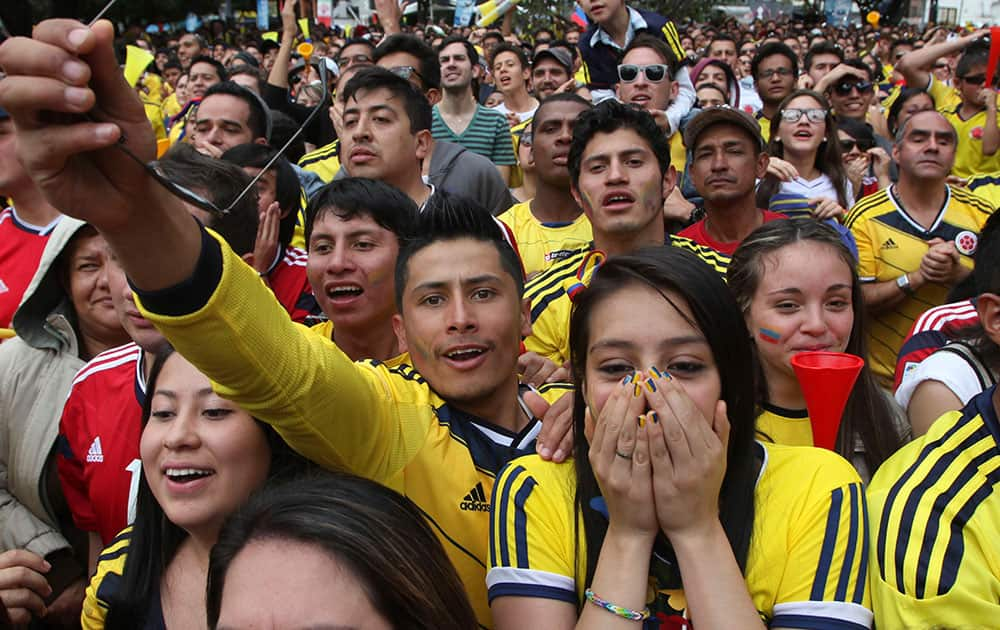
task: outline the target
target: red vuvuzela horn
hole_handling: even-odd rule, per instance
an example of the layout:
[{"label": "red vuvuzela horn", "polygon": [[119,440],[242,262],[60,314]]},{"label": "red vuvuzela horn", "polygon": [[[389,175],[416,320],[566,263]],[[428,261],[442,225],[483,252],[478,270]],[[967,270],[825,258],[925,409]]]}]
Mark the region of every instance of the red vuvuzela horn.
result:
[{"label": "red vuvuzela horn", "polygon": [[851,354],[834,352],[801,352],[792,357],[791,363],[799,381],[809,414],[813,435],[813,444],[833,451],[845,406],[864,362],[860,357]]}]

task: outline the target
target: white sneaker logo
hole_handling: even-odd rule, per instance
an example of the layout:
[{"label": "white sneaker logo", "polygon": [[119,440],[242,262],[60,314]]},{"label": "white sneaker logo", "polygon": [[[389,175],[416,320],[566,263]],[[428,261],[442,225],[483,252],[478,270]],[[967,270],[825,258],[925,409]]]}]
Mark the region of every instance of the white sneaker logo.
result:
[{"label": "white sneaker logo", "polygon": [[103,463],[104,460],[100,438],[98,435],[94,440],[89,448],[86,459],[87,463]]}]

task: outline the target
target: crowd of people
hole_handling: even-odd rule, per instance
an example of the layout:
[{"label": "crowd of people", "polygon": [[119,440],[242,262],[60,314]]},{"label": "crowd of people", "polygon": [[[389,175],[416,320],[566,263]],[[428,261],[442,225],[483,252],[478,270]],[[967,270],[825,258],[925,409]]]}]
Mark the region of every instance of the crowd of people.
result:
[{"label": "crowd of people", "polygon": [[[344,32],[305,20],[286,1],[276,33],[212,23],[197,32],[161,32],[50,18],[0,48],[0,326],[0,628],[498,628],[867,628],[998,627],[1000,411],[1000,140],[996,29],[876,24],[837,27],[789,18],[694,23],[613,0],[580,0],[589,24],[554,18],[550,26],[519,32],[514,10],[495,29],[404,23],[396,0],[376,0],[379,22]],[[843,353],[864,359],[829,446],[814,436],[815,409],[792,361],[804,352]]]}]

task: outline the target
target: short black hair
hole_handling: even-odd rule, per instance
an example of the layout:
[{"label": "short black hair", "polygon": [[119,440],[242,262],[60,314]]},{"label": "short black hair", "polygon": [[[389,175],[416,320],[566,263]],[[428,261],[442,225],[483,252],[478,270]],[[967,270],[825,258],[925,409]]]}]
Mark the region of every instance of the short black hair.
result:
[{"label": "short black hair", "polygon": [[176,69],[183,72],[183,66],[178,58],[174,57],[170,57],[164,64],[163,69],[164,71],[168,69]]},{"label": "short black hair", "polygon": [[1000,295],[1000,212],[994,212],[988,219],[980,232],[978,247],[975,253],[975,266],[972,273],[976,294],[991,293]]},{"label": "short black hair", "polygon": [[[275,196],[282,213],[287,211],[287,215],[281,220],[279,230],[279,241],[285,248],[290,245],[298,218],[298,212],[301,208],[301,186],[295,171],[290,162],[284,157],[279,157],[271,167],[275,174]],[[271,146],[255,143],[246,143],[229,148],[220,158],[239,166],[261,169],[272,159],[277,151]]]},{"label": "short black hair", "polygon": [[514,280],[519,296],[523,296],[524,284],[523,268],[519,256],[505,236],[502,226],[487,209],[474,200],[438,189],[428,200],[419,216],[416,234],[401,247],[395,266],[395,286],[397,310],[402,313],[403,294],[408,278],[408,265],[411,258],[421,250],[435,243],[468,238],[492,245],[497,251],[503,268]]},{"label": "short black hair", "polygon": [[374,43],[370,40],[365,38],[358,37],[354,37],[349,39],[341,46],[340,50],[341,52],[345,49],[350,46],[357,45],[363,45],[368,47],[373,54],[376,48]]},{"label": "short black hair", "polygon": [[588,109],[593,107],[592,102],[585,99],[574,92],[565,92],[563,93],[557,93],[553,94],[548,97],[541,100],[532,118],[529,122],[529,132],[533,133],[532,128],[535,120],[541,118],[540,114],[550,103],[566,102],[578,104]]},{"label": "short black hair", "polygon": [[414,135],[420,131],[431,129],[433,117],[431,106],[425,95],[421,92],[409,81],[384,68],[378,67],[366,67],[360,69],[347,83],[342,90],[342,99],[346,103],[356,96],[358,92],[379,89],[384,89],[390,92],[393,96],[401,99],[410,122],[410,130]]},{"label": "short black hair", "polygon": [[777,55],[784,56],[790,61],[794,77],[798,76],[799,69],[797,56],[789,46],[780,42],[769,42],[758,49],[751,62],[751,75],[755,81],[758,79],[758,72],[759,66],[766,58]]},{"label": "short black hair", "polygon": [[980,65],[986,65],[988,62],[990,46],[985,40],[980,39],[967,46],[957,61],[955,71],[955,76],[961,78],[967,75],[973,67]]},{"label": "short black hair", "polygon": [[212,96],[221,94],[232,96],[241,100],[247,104],[249,111],[248,125],[254,138],[262,138],[269,139],[270,131],[270,112],[260,97],[249,90],[238,84],[228,80],[211,86],[205,93],[202,99],[202,103]]},{"label": "short black hair", "polygon": [[500,54],[506,52],[514,54],[518,58],[523,70],[531,69],[531,65],[522,47],[513,45],[508,42],[503,42],[493,49],[489,61],[489,66],[492,68],[496,58]]},{"label": "short black hair", "polygon": [[190,73],[190,69],[197,63],[206,63],[212,65],[216,70],[219,77],[220,81],[226,81],[228,78],[228,73],[224,65],[220,62],[212,57],[205,55],[198,55],[192,59],[187,71]]},{"label": "short black hair", "polygon": [[344,220],[348,220],[357,216],[369,217],[381,227],[395,234],[401,246],[417,234],[418,210],[414,201],[400,190],[382,181],[356,177],[350,177],[334,181],[320,188],[311,198],[305,210],[305,242],[308,249],[316,220],[329,212]]},{"label": "short black hair", "polygon": [[852,59],[848,59],[842,62],[842,64],[864,72],[869,82],[875,81],[874,73],[871,67],[859,59],[853,58]]},{"label": "short black hair", "polygon": [[[200,153],[189,143],[176,143],[157,163],[164,176],[173,182],[203,196],[219,208],[226,208],[246,187],[252,179],[240,167],[226,161],[211,158]],[[216,232],[226,241],[236,254],[241,256],[253,252],[259,223],[257,190],[251,189],[229,213],[221,214],[210,213],[212,219],[205,225]]]},{"label": "short black hair", "polygon": [[906,46],[915,47],[916,41],[911,38],[900,38],[892,42],[890,46],[890,56],[894,57],[896,49],[900,46]]},{"label": "short black hair", "polygon": [[374,51],[374,59],[376,63],[386,56],[395,53],[406,53],[412,55],[418,59],[419,65],[418,71],[422,79],[423,86],[425,90],[440,88],[441,83],[440,76],[440,66],[436,51],[429,45],[414,35],[405,33],[398,33],[385,38]]},{"label": "short black hair", "polygon": [[710,50],[713,44],[720,42],[730,42],[734,44],[734,47],[738,48],[735,38],[727,34],[723,33],[722,34],[718,34],[711,39],[706,50]]},{"label": "short black hair", "polygon": [[496,39],[500,42],[504,42],[504,38],[501,32],[493,30],[484,33],[481,38],[481,41],[485,41],[487,38]]},{"label": "short black hair", "polygon": [[818,55],[829,54],[835,55],[838,59],[839,64],[843,62],[845,58],[843,49],[835,43],[828,41],[822,41],[810,47],[804,58],[804,67],[807,72],[811,69],[814,58]]},{"label": "short black hair", "polygon": [[568,158],[568,167],[572,184],[575,188],[579,180],[583,153],[594,136],[599,133],[611,133],[620,129],[631,129],[648,142],[651,150],[657,159],[661,175],[665,174],[670,166],[670,146],[668,138],[659,128],[651,115],[643,109],[609,98],[581,114],[574,126]]},{"label": "short black hair", "polygon": [[260,69],[252,65],[246,64],[239,64],[231,67],[229,71],[229,80],[231,81],[233,77],[241,75],[249,76],[255,79],[257,83],[259,91],[262,91],[263,82]]},{"label": "short black hair", "polygon": [[443,40],[437,49],[438,55],[446,47],[452,44],[461,44],[465,49],[468,57],[473,67],[479,64],[479,54],[474,45],[466,38],[456,35],[451,35]]}]

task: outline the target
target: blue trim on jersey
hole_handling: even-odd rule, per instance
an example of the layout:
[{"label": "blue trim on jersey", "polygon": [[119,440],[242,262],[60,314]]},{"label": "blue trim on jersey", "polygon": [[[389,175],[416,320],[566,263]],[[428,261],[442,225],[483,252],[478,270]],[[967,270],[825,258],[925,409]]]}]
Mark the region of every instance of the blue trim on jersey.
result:
[{"label": "blue trim on jersey", "polygon": [[64,434],[60,433],[57,438],[55,449],[57,453],[68,460],[75,460],[77,459],[72,451],[72,449],[68,439]]},{"label": "blue trim on jersey", "polygon": [[[896,574],[896,587],[901,594],[907,592],[904,584],[904,568],[905,554],[899,552],[901,547],[909,547],[914,524],[913,520],[921,500],[960,455],[989,434],[984,430],[977,430],[960,443],[957,447],[943,454],[909,494],[902,510],[901,521],[896,541],[895,564]],[[940,496],[949,498],[954,495],[946,493],[953,492],[966,483],[974,472],[966,468],[947,491]],[[925,523],[928,529],[932,530],[938,525],[930,523]],[[918,577],[922,572],[918,570]]]},{"label": "blue trim on jersey", "polygon": [[[494,476],[498,475],[505,465],[518,457],[535,453],[535,443],[534,439],[518,448],[518,446],[535,427],[536,422],[529,422],[518,434],[451,407],[446,403],[434,409],[439,423],[448,427],[451,436],[465,445],[468,449],[473,462],[476,467]],[[494,432],[512,438],[511,445],[498,444],[473,425],[479,425]]]},{"label": "blue trim on jersey", "polygon": [[556,600],[578,605],[576,595],[572,592],[550,586],[530,585],[512,583],[496,584],[488,589],[488,600],[491,604],[494,598],[508,596],[518,596]]},{"label": "blue trim on jersey", "polygon": [[923,350],[938,350],[950,340],[941,330],[928,330],[915,334],[906,341],[901,348],[897,356],[897,363],[912,353]]},{"label": "blue trim on jersey", "polygon": [[517,560],[517,568],[529,569],[530,567],[528,560],[528,546],[526,529],[527,515],[524,509],[524,505],[537,483],[533,478],[529,477],[515,495],[515,514],[514,518],[515,538],[515,544]]},{"label": "blue trim on jersey", "polygon": [[[499,532],[496,534],[500,542],[500,566],[510,566],[509,551],[509,545],[505,544],[508,539],[507,532],[507,514],[508,500],[511,488],[518,477],[527,471],[522,466],[518,465],[512,469],[503,487],[500,492],[498,501],[500,508],[500,512],[495,521],[499,523]],[[497,490],[494,486],[494,497],[498,496]]]},{"label": "blue trim on jersey", "polygon": [[855,591],[852,598],[852,602],[859,605],[863,605],[868,572],[870,547],[870,522],[866,494],[865,492],[860,492],[863,528],[861,561],[859,568],[859,575],[855,587]]},{"label": "blue trim on jersey", "polygon": [[956,422],[948,431],[935,441],[926,444],[914,461],[900,476],[887,493],[883,504],[876,550],[876,554],[879,564],[880,578],[885,582],[886,576],[885,568],[886,560],[887,532],[889,527],[889,517],[892,506],[905,485],[929,455],[933,451],[943,444],[968,421],[968,417],[963,410],[963,418]]},{"label": "blue trim on jersey", "polygon": [[857,550],[859,523],[859,519],[862,515],[859,506],[859,490],[857,484],[851,484],[849,488],[850,494],[850,518],[848,538],[843,565],[840,575],[834,599],[841,602],[846,600],[850,577],[853,575],[852,568]]},{"label": "blue trim on jersey", "polygon": [[827,578],[829,574],[835,549],[843,500],[843,488],[835,488],[831,494],[831,503],[819,563],[810,596],[811,600],[823,602]]},{"label": "blue trim on jersey", "polygon": [[869,630],[869,626],[841,619],[797,614],[789,614],[776,616],[771,620],[770,627],[794,628],[808,630]]}]

